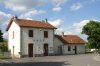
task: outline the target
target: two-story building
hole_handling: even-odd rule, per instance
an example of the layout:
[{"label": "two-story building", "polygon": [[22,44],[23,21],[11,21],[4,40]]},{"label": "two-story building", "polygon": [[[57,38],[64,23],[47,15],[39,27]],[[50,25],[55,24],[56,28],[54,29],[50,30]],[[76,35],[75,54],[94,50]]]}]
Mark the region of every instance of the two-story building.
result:
[{"label": "two-story building", "polygon": [[8,47],[11,52],[11,56],[14,57],[20,58],[21,57],[26,57],[41,56],[56,55],[72,54],[76,54],[85,53],[85,44],[86,42],[82,39],[76,35],[64,35],[64,33],[61,35],[55,35],[54,32],[56,28],[47,22],[47,20],[45,21],[28,20],[22,19],[18,19],[17,17],[13,17],[11,18],[6,30],[8,33]]},{"label": "two-story building", "polygon": [[57,29],[46,21],[48,20],[44,21],[39,21],[31,20],[19,19],[16,17],[12,17],[7,27],[6,31],[8,31],[8,45],[9,49],[11,52],[12,57],[16,57],[18,58],[27,56],[29,57],[38,56],[42,56],[45,55],[43,56],[52,55],[54,54],[53,44],[54,42],[54,29]]}]

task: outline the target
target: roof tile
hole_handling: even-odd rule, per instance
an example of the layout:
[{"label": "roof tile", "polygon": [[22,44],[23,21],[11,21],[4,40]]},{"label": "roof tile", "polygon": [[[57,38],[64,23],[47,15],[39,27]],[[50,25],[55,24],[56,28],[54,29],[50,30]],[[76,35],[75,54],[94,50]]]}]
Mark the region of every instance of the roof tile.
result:
[{"label": "roof tile", "polygon": [[76,35],[65,35],[63,36],[57,35],[55,36],[63,42],[63,43],[68,44],[85,44],[86,42],[82,39]]},{"label": "roof tile", "polygon": [[[53,26],[47,22],[41,21],[30,20],[20,19],[16,19],[15,21],[19,26],[24,27],[28,27],[41,28],[46,28],[51,29],[55,29],[57,28]],[[15,18],[11,18],[11,19],[7,27],[6,31],[8,31],[12,22],[14,19]]]}]

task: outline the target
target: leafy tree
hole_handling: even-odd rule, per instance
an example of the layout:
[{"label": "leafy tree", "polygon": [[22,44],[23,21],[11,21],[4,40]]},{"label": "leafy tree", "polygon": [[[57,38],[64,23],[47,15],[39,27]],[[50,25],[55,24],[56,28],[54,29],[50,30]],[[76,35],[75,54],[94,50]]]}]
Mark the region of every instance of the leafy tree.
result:
[{"label": "leafy tree", "polygon": [[8,51],[8,47],[5,45],[4,44],[3,35],[2,37],[3,33],[1,32],[1,28],[0,30],[0,41],[2,44],[1,43],[0,48],[2,52],[7,51]]},{"label": "leafy tree", "polygon": [[87,37],[88,42],[88,46],[91,48],[100,49],[100,22],[96,21],[91,21],[85,25],[82,30],[82,34],[84,34],[88,35],[88,39]]},{"label": "leafy tree", "polygon": [[0,30],[0,42],[3,42],[3,35],[2,37],[3,33],[1,32],[1,28]]}]

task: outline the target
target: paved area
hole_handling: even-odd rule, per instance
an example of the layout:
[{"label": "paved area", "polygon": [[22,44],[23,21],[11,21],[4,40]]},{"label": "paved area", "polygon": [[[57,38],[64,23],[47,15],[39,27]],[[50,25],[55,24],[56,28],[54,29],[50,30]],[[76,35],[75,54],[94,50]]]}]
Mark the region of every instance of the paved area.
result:
[{"label": "paved area", "polygon": [[100,61],[100,54],[95,54],[94,58],[93,59],[97,61]]},{"label": "paved area", "polygon": [[96,54],[81,54],[79,55],[73,55],[59,56],[49,56],[43,57],[29,58],[16,59],[12,59],[0,60],[0,66],[100,66],[100,60],[99,62],[97,58],[99,58],[100,57],[99,53],[98,55]]}]

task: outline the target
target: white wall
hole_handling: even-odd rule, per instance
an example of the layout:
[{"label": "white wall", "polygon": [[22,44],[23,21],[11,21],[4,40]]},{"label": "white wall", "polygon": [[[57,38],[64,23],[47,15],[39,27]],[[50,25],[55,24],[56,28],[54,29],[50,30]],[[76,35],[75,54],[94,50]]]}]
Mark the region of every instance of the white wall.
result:
[{"label": "white wall", "polygon": [[77,45],[77,53],[80,54],[85,53],[85,45]]},{"label": "white wall", "polygon": [[[49,48],[48,47],[49,53],[53,53],[53,37],[54,33],[53,29],[45,29],[33,28],[25,27],[20,28],[23,30],[21,31],[22,33],[21,32],[22,40],[21,38],[22,42],[21,41],[22,46],[21,44],[22,48],[21,50],[23,55],[28,55],[28,45],[29,43],[33,43],[34,44],[33,47],[33,54],[43,54],[44,52],[43,53],[44,48],[43,50],[43,46],[46,42],[47,44],[48,42]],[[33,30],[34,32],[34,37],[30,37],[28,36],[28,32],[29,30]],[[48,38],[44,38],[44,31],[48,31]]]},{"label": "white wall", "polygon": [[[85,45],[75,44],[67,44],[63,46],[63,54],[75,54],[75,50],[72,50],[76,48],[74,47],[77,46],[77,54],[85,53]],[[71,48],[71,51],[68,51],[68,46],[72,47]]]},{"label": "white wall", "polygon": [[56,37],[54,37],[54,54],[56,55],[60,54],[58,47],[63,45],[63,43]]},{"label": "white wall", "polygon": [[[75,45],[69,45],[71,44],[67,45],[69,44],[63,46],[63,54],[75,54],[75,51],[73,50]],[[72,47],[71,48],[71,51],[68,51],[68,46]]]},{"label": "white wall", "polygon": [[[57,37],[54,37],[54,52],[55,54],[59,54],[60,53],[58,47],[61,46],[62,46],[62,54],[75,54],[75,49],[74,51],[76,45],[77,47],[77,54],[85,53],[85,44],[65,44],[60,41]],[[71,48],[71,51],[68,51],[68,46],[72,47]]]},{"label": "white wall", "polygon": [[[8,32],[8,47],[10,51],[11,49],[11,54],[13,57],[13,55],[17,57],[20,57],[19,53],[20,51],[20,27],[14,22],[12,22],[12,24],[9,29]],[[14,39],[13,36],[13,30],[14,32]],[[13,51],[13,45],[14,47],[14,54]]]}]

